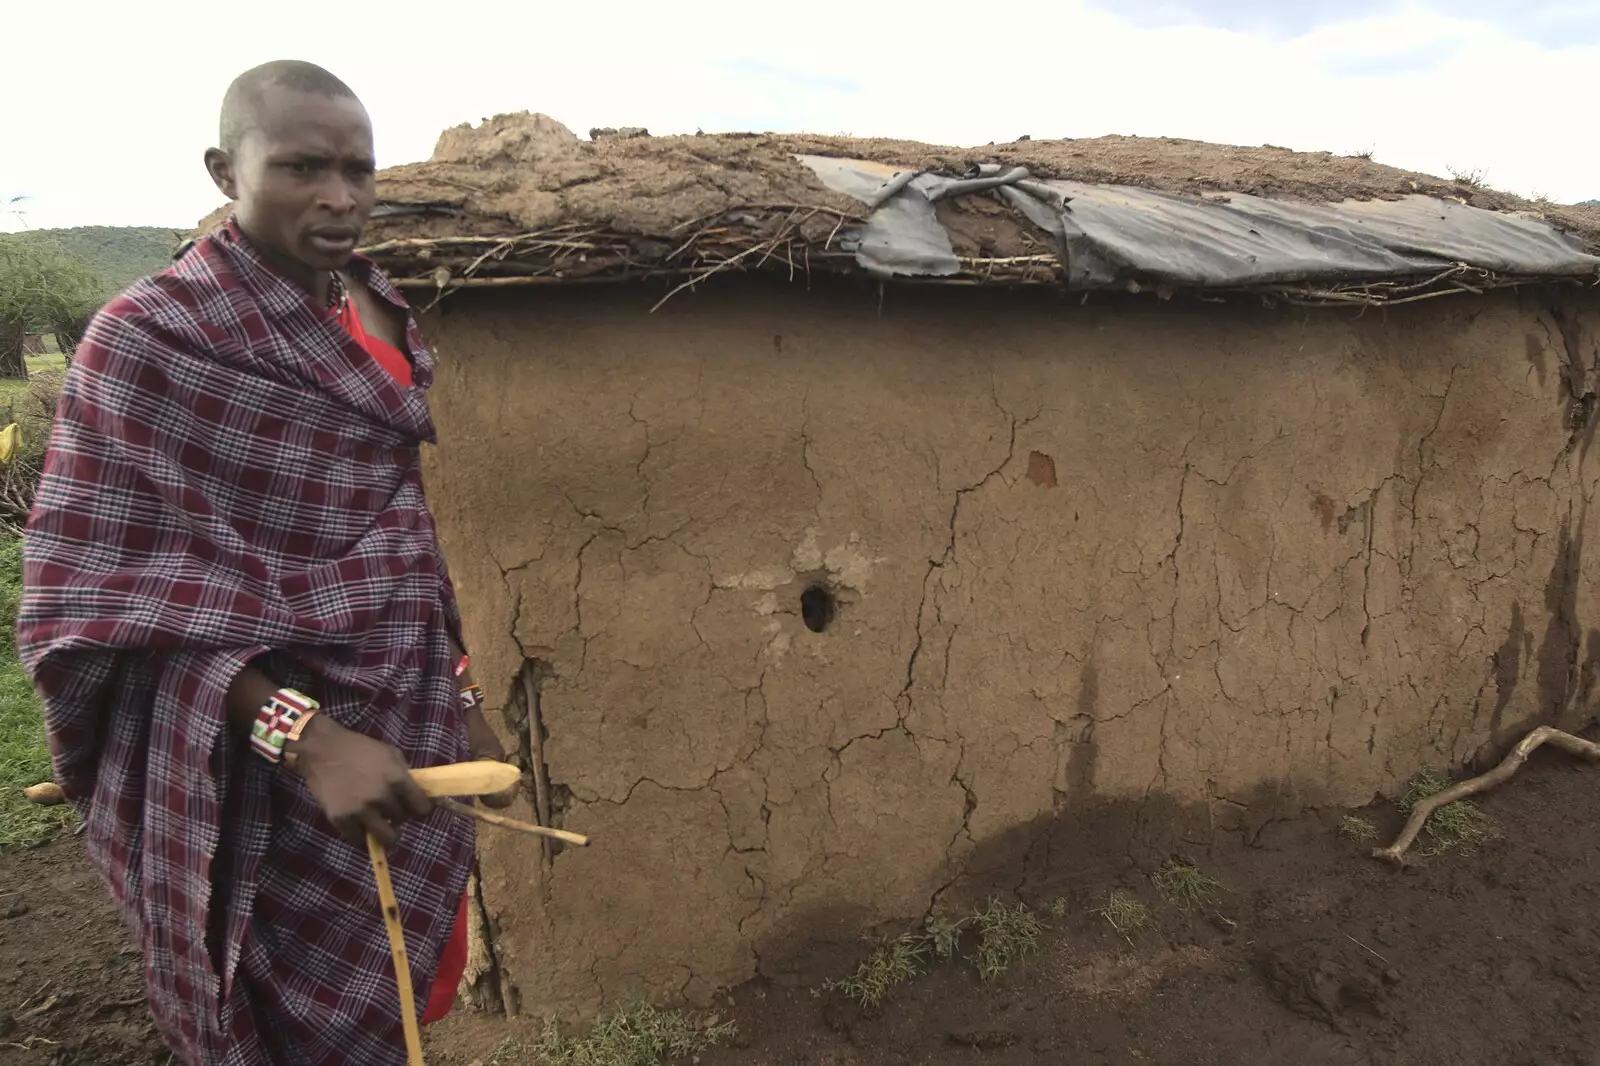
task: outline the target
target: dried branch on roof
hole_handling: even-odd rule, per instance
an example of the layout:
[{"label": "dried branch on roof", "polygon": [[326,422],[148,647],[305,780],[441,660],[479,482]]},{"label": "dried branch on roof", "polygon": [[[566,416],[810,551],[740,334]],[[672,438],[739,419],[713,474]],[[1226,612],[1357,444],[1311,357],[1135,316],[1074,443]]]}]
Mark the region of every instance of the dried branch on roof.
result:
[{"label": "dried branch on roof", "polygon": [[792,274],[807,257],[838,258],[842,269],[852,257],[834,244],[842,228],[861,219],[830,208],[784,204],[752,206],[681,224],[663,238],[619,233],[602,226],[564,225],[540,231],[490,237],[464,236],[392,239],[365,249],[363,253],[381,262],[402,287],[426,287],[450,291],[465,287],[691,276],[702,277],[728,269],[751,270],[769,267],[775,260]]},{"label": "dried branch on roof", "polygon": [[1210,300],[1249,295],[1275,303],[1311,306],[1383,306],[1547,281],[1594,283],[1599,264],[1600,216],[1587,220],[1580,209],[1532,213],[1516,198],[1480,191],[1463,199],[1432,180],[1360,161],[1179,142],[1069,142],[955,151],[891,142],[770,137],[603,137],[586,143],[543,116],[502,116],[479,127],[447,131],[433,160],[384,172],[371,254],[403,287],[431,290],[435,300],[463,288],[667,279],[673,295],[722,273],[781,271],[792,278],[816,270],[920,284],[1055,287],[1077,293],[1150,293]]}]

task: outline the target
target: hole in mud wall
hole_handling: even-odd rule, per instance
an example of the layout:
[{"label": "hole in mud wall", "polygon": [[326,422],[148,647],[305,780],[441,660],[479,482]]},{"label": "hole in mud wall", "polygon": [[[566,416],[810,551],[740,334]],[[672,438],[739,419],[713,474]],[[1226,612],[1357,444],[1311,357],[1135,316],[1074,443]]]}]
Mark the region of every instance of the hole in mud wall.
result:
[{"label": "hole in mud wall", "polygon": [[838,610],[837,600],[833,592],[823,585],[811,585],[802,592],[800,599],[802,619],[807,628],[813,633],[821,633],[827,630],[835,620]]}]

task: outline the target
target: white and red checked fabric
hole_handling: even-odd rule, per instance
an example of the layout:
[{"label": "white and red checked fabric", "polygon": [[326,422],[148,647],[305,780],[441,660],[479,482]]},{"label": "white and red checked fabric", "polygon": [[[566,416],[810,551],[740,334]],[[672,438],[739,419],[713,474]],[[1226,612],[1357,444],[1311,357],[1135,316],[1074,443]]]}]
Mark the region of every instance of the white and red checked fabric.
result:
[{"label": "white and red checked fabric", "polygon": [[[86,819],[88,848],[143,945],[153,1017],[182,1062],[199,1066],[383,1064],[404,1062],[394,979],[367,855],[335,834],[298,777],[251,754],[247,737],[225,725],[224,694],[238,669],[254,660],[278,683],[312,695],[336,721],[397,746],[415,768],[468,757],[450,641],[460,637],[457,608],[422,491],[418,449],[434,437],[425,399],[433,365],[407,312],[414,387],[399,384],[308,295],[275,272],[231,224],[200,240],[166,271],[136,284],[95,317],[66,380],[27,541],[18,645],[43,697],[57,779]],[[410,950],[419,1012],[462,896],[474,842],[471,821],[439,812],[405,828],[390,857]],[[356,260],[351,275],[402,311],[404,302],[370,262]]]}]

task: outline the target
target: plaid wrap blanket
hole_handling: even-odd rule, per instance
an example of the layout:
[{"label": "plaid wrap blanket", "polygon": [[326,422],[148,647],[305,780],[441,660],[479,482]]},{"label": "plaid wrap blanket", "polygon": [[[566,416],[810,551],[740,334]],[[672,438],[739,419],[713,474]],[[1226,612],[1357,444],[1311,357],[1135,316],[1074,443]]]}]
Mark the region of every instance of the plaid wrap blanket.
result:
[{"label": "plaid wrap blanket", "polygon": [[[223,1066],[404,1063],[394,978],[367,855],[337,836],[298,777],[259,758],[226,722],[224,694],[244,663],[315,696],[339,723],[397,746],[415,768],[466,758],[448,640],[459,637],[459,614],[422,489],[419,447],[434,438],[425,398],[433,364],[407,312],[415,388],[398,384],[304,292],[273,271],[231,223],[199,241],[164,272],[133,286],[95,317],[67,377],[26,543],[18,644],[43,700],[57,779],[85,817],[88,850],[143,946],[152,1013],[164,1037],[184,1063]],[[408,940],[419,1014],[464,889],[474,844],[471,821],[438,811],[404,829],[390,858]],[[349,270],[379,297],[404,310],[404,302],[371,263],[357,259]]]}]

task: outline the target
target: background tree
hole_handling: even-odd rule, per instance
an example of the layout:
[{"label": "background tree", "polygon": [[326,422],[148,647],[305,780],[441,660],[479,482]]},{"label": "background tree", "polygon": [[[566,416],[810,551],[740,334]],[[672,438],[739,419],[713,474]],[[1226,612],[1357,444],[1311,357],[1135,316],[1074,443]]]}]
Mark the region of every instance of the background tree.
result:
[{"label": "background tree", "polygon": [[65,252],[88,266],[100,282],[102,298],[109,299],[139,279],[170,266],[174,250],[186,235],[161,227],[80,226],[67,228],[31,229],[18,232],[14,236],[24,244],[46,245]]},{"label": "background tree", "polygon": [[100,281],[84,263],[59,248],[27,242],[12,234],[0,234],[0,378],[27,379],[27,368],[23,353],[23,337],[26,332],[74,333],[89,314],[99,307],[104,297]]}]

